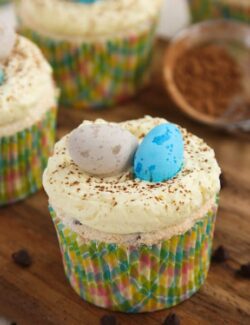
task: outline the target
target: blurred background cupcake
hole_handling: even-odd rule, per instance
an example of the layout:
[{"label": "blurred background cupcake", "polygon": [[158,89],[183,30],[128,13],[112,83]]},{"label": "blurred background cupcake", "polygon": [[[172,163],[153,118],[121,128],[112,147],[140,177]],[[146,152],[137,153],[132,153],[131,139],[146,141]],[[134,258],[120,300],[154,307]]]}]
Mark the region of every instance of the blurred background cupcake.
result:
[{"label": "blurred background cupcake", "polygon": [[205,19],[218,18],[224,18],[235,19],[243,21],[249,24],[250,20],[250,0],[189,0],[190,4],[192,19],[195,22],[200,21]]},{"label": "blurred background cupcake", "polygon": [[59,86],[62,90],[61,103],[66,106],[72,106],[80,108],[100,108],[121,102],[132,96],[145,85],[149,78],[152,47],[156,28],[156,24],[160,11],[162,0],[101,0],[97,1],[33,0],[19,0],[16,6],[21,25],[20,31],[37,43],[54,68],[54,74]]},{"label": "blurred background cupcake", "polygon": [[47,163],[47,158],[51,153],[54,143],[54,138],[56,113],[57,97],[58,93],[54,85],[51,68],[45,60],[40,51],[35,45],[25,38],[15,34],[14,29],[9,26],[6,22],[0,22],[1,26],[0,33],[0,117],[0,206],[24,198],[41,187],[41,179],[42,173]]}]

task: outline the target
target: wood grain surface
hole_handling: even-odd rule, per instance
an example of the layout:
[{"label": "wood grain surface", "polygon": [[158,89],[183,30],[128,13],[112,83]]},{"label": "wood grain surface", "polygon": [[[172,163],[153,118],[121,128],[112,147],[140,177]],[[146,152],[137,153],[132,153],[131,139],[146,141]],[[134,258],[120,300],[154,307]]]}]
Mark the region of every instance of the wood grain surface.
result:
[{"label": "wood grain surface", "polygon": [[[214,247],[223,244],[231,256],[227,262],[211,266],[207,281],[200,291],[187,301],[169,310],[146,314],[136,315],[129,315],[109,312],[91,305],[81,300],[71,288],[65,277],[55,231],[47,209],[47,197],[42,190],[24,201],[4,208],[0,208],[0,316],[4,315],[15,321],[17,325],[95,325],[100,324],[100,318],[106,314],[115,314],[118,324],[145,325],[151,325],[162,324],[166,316],[171,312],[177,313],[180,318],[182,324],[188,325],[203,324],[250,324],[250,280],[241,278],[235,274],[242,263],[250,262],[250,141],[245,139],[226,134],[192,122],[179,112],[167,96],[163,86],[162,77],[162,58],[166,44],[158,42],[156,48],[152,81],[150,86],[131,101],[121,106],[100,111],[74,111],[60,108],[58,127],[58,138],[77,126],[83,119],[95,119],[99,117],[112,121],[120,121],[133,118],[138,118],[146,114],[163,117],[180,124],[204,139],[215,149],[217,157],[226,179],[226,184],[221,193],[220,208],[216,225]],[[26,248],[31,253],[33,260],[32,266],[27,269],[23,269],[14,264],[10,255],[21,248]]]}]

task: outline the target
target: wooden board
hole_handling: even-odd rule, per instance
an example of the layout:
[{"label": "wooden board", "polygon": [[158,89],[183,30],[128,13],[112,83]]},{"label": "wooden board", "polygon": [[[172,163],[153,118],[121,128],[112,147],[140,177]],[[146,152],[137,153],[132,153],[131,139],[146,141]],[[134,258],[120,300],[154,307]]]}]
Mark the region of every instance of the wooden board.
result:
[{"label": "wooden board", "polygon": [[[150,87],[133,100],[119,107],[98,111],[74,111],[61,109],[59,115],[58,138],[75,127],[84,119],[94,119],[101,117],[108,120],[117,121],[140,117],[146,114],[163,117],[187,127],[190,131],[202,137],[215,149],[217,157],[226,178],[227,184],[222,191],[220,209],[217,221],[215,235],[214,248],[221,244],[227,248],[230,254],[229,261],[221,265],[212,265],[207,281],[200,291],[189,300],[170,310],[180,316],[181,324],[250,324],[250,280],[242,279],[236,276],[235,272],[242,263],[250,262],[250,142],[243,139],[219,132],[192,122],[179,112],[166,95],[161,78],[162,55],[166,45],[162,42],[158,42],[157,47],[152,82]],[[25,201],[0,209],[0,315],[8,316],[19,325],[92,325],[99,324],[101,316],[109,312],[93,306],[81,300],[72,290],[65,277],[55,231],[47,209],[47,197],[42,190]],[[119,324],[144,325],[151,325],[161,324],[170,311],[164,311],[139,315],[116,314]],[[33,257],[34,263],[29,269],[22,269],[12,262],[11,254],[21,248],[27,248]]]}]

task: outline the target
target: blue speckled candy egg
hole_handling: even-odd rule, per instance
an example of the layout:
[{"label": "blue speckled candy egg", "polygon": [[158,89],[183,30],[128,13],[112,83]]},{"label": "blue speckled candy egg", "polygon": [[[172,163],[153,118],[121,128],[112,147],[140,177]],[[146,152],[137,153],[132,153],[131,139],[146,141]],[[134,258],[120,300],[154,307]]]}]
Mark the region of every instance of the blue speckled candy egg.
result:
[{"label": "blue speckled candy egg", "polygon": [[181,170],[183,164],[184,148],[183,138],[179,129],[176,125],[169,123],[165,123],[155,127],[146,135],[136,152],[134,162],[134,172],[136,177],[144,181],[157,182],[162,182],[172,178]]}]

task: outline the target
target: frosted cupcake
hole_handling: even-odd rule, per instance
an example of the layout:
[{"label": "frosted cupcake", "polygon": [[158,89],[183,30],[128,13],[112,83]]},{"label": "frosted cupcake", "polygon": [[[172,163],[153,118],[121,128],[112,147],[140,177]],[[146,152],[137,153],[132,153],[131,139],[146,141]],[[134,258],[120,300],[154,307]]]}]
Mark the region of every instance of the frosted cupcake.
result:
[{"label": "frosted cupcake", "polygon": [[94,122],[86,121],[56,144],[53,156],[49,160],[48,166],[44,174],[43,183],[49,198],[50,211],[56,228],[61,249],[66,274],[73,288],[85,300],[101,307],[130,313],[154,311],[173,306],[188,298],[196,292],[204,282],[209,268],[212,241],[220,187],[219,177],[220,171],[212,149],[201,140],[184,129],[159,118],[146,117],[141,119],[129,121],[118,124],[98,120]]},{"label": "frosted cupcake", "polygon": [[218,18],[234,19],[242,21],[248,23],[250,22],[250,4],[249,0],[213,0],[215,1],[207,0],[189,0],[191,8],[191,12],[193,21],[200,21],[205,19]]},{"label": "frosted cupcake", "polygon": [[52,71],[50,67],[43,57],[39,49],[28,40],[21,36],[15,34],[13,30],[8,26],[1,23],[0,32],[0,206],[19,200],[38,190],[41,186],[42,173],[47,163],[47,160],[52,151],[54,144],[55,123],[56,117],[57,93],[52,77]]},{"label": "frosted cupcake", "polygon": [[149,80],[150,64],[156,24],[162,0],[106,0],[92,1],[36,0],[19,0],[17,7],[17,12],[21,22],[20,31],[38,44],[54,68],[54,74],[58,84],[62,90],[61,103],[66,106],[74,106],[80,108],[98,108],[115,104],[123,101],[134,95]]}]

